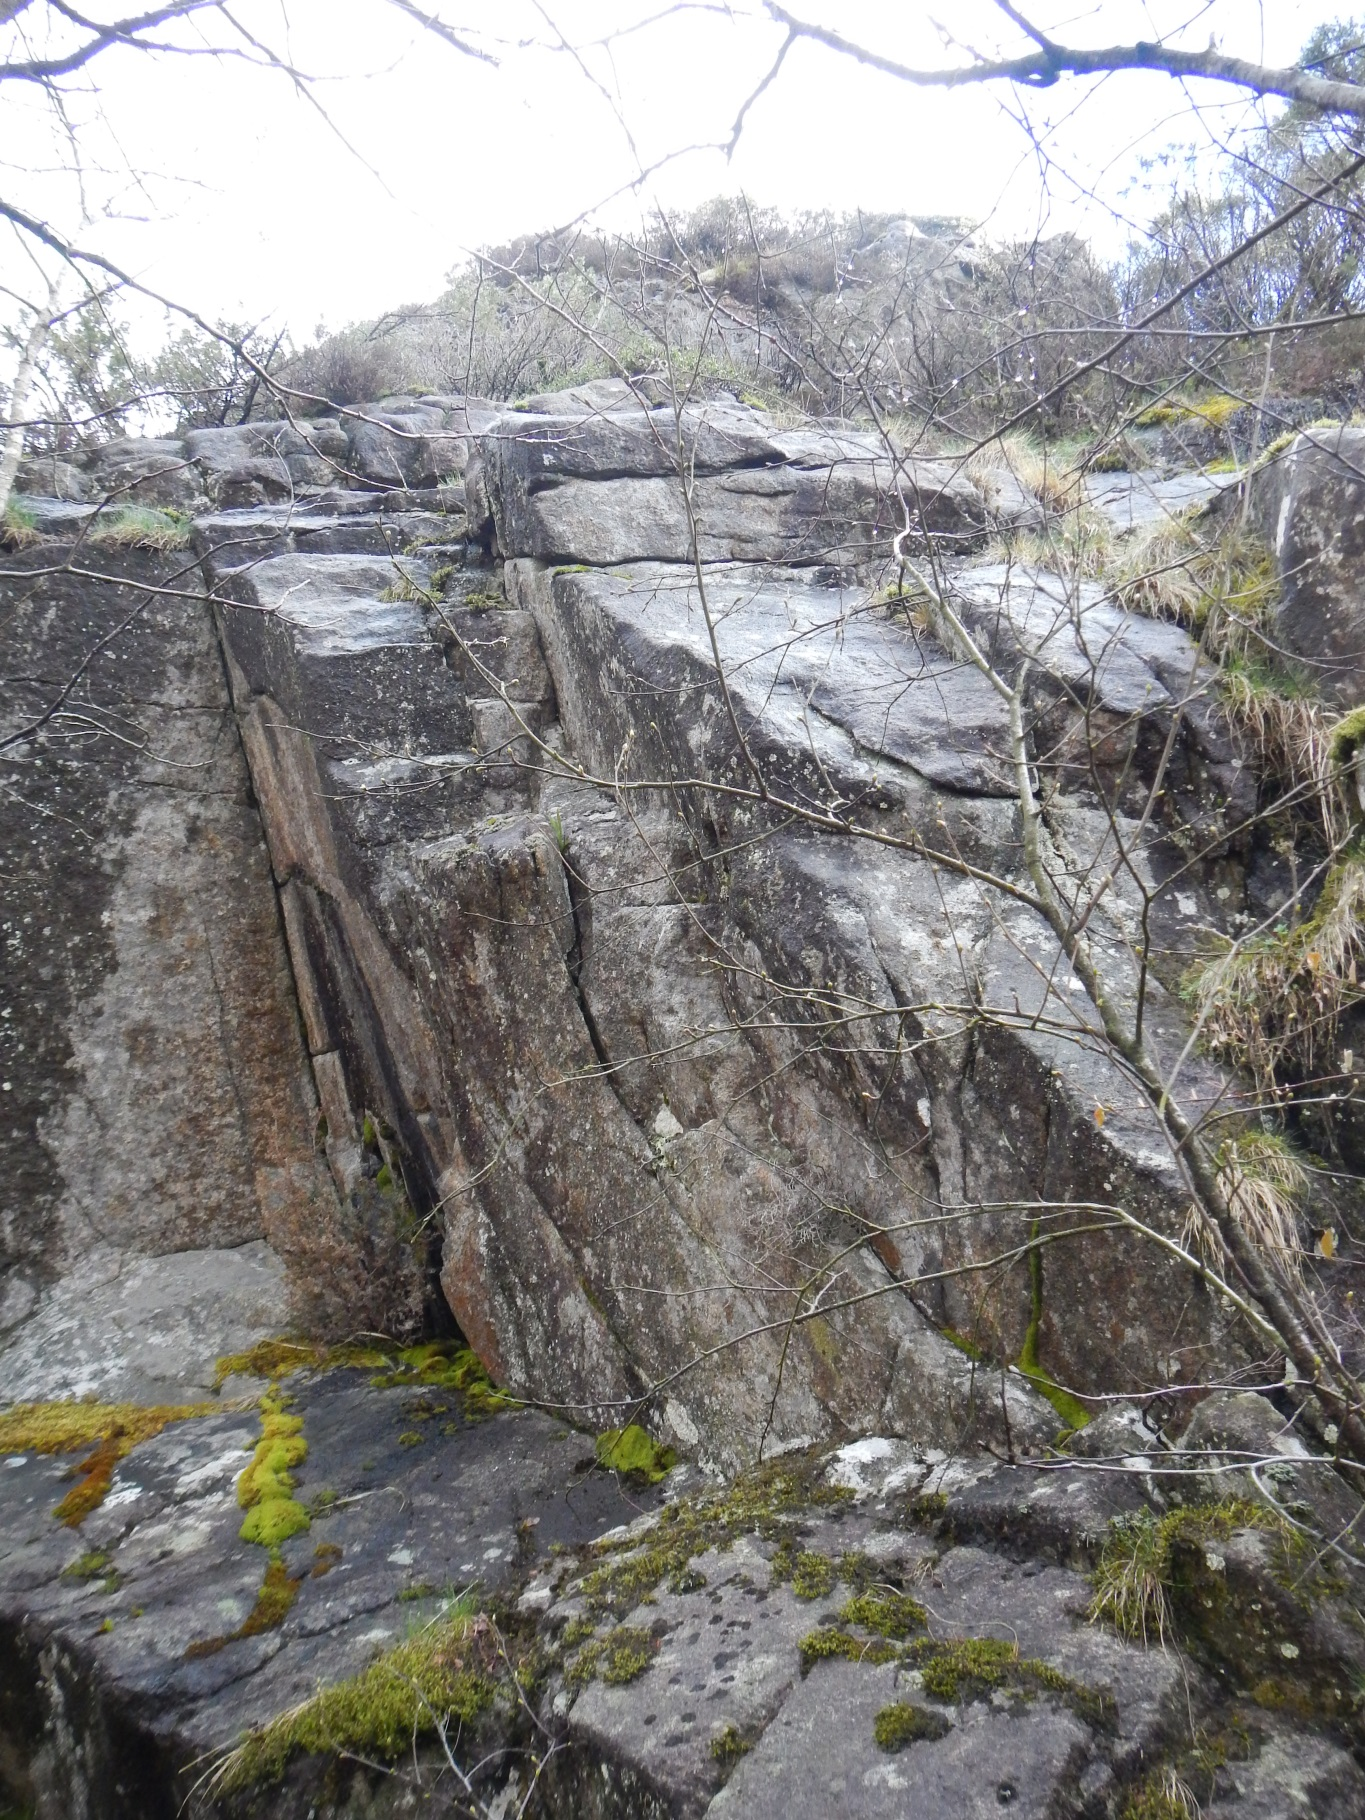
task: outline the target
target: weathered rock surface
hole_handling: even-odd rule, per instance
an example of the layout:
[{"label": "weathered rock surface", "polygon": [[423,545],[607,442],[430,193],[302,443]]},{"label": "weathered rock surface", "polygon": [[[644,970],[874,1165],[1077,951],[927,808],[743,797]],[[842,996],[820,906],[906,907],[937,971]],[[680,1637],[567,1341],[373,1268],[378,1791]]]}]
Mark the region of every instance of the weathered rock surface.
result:
[{"label": "weathered rock surface", "polygon": [[1343,426],[1308,430],[1263,465],[1250,482],[1255,510],[1261,529],[1274,550],[1281,583],[1278,623],[1286,649],[1301,661],[1322,693],[1346,709],[1365,701],[1365,614],[1361,609],[1360,584],[1365,552],[1365,431]]},{"label": "weathered rock surface", "polygon": [[[103,582],[64,570],[60,546],[19,559],[6,588],[3,837],[8,869],[5,911],[3,1154],[3,1389],[9,1398],[57,1394],[156,1395],[208,1381],[216,1355],[324,1309],[328,1287],[317,1249],[339,1220],[335,1189],[312,1143],[316,1114],[268,860],[211,624],[188,560],[105,553],[89,564]],[[302,1266],[287,1287],[280,1259]]]},{"label": "weathered rock surface", "polygon": [[[504,1813],[533,1793],[530,1813],[600,1817],[942,1814],[1116,1815],[1171,1764],[1196,1777],[1206,1810],[1241,1816],[1359,1813],[1365,1784],[1340,1726],[1313,1732],[1247,1697],[1258,1668],[1214,1674],[1172,1649],[1135,1647],[1087,1620],[1090,1566],[1113,1516],[1144,1508],[1136,1477],[1087,1475],[1069,1506],[1056,1499],[1043,1529],[1030,1517],[1043,1476],[985,1461],[970,1465],[877,1437],[745,1482],[737,1495],[672,1481],[668,1506],[595,1467],[592,1443],[529,1410],[470,1423],[453,1395],[378,1387],[355,1369],[288,1380],[309,1448],[298,1486],[313,1522],[279,1551],[294,1597],[275,1625],[241,1634],[260,1590],[266,1552],[240,1541],[235,1478],[259,1430],[250,1405],[179,1423],[123,1460],[105,1503],[73,1534],[48,1514],[64,1487],[63,1461],[17,1456],[0,1465],[0,1710],[8,1785],[43,1819],[133,1820],[187,1811],[202,1817]],[[491,1610],[505,1660],[522,1662],[529,1699],[504,1701],[446,1742],[473,1787],[468,1793],[432,1737],[419,1737],[392,1770],[338,1750],[287,1758],[281,1779],[218,1796],[208,1774],[239,1738],[431,1628],[451,1624],[451,1600],[463,1590]],[[908,1701],[925,1729],[918,1741],[878,1747],[877,1716]],[[1016,1512],[1004,1547],[970,1539],[990,1509]],[[1227,1576],[1233,1606],[1264,1627],[1254,1593]],[[883,1609],[898,1613],[890,1636],[876,1627]]]},{"label": "weathered rock surface", "polygon": [[[1274,1564],[1254,1531],[1190,1567],[1221,1621],[1189,1625],[1194,1657],[1147,1654],[1086,1623],[1086,1580],[1114,1518],[1160,1511],[1173,1465],[1132,1413],[1099,1421],[1085,1468],[1048,1452],[1077,1395],[1139,1397],[1260,1368],[1245,1335],[1198,1279],[1133,1235],[1067,1212],[1116,1206],[1178,1237],[1189,1196],[1147,1101],[1096,1046],[1096,1015],[1034,906],[1022,859],[1006,707],[984,676],[928,632],[894,558],[928,551],[973,638],[1013,678],[1061,787],[1050,809],[1056,866],[1097,876],[1123,839],[1150,901],[1122,883],[1094,921],[1109,994],[1134,992],[1127,948],[1140,913],[1172,957],[1208,922],[1249,791],[1189,638],[1041,573],[969,563],[991,531],[1039,520],[1036,502],[836,428],[793,432],[730,402],[683,411],[603,385],[505,408],[429,396],[86,452],[27,473],[44,542],[8,562],[5,842],[21,864],[7,996],[4,1400],[89,1395],[175,1401],[212,1383],[215,1357],[287,1328],[402,1339],[459,1328],[498,1382],[591,1429],[635,1415],[711,1469],[854,1440],[806,1481],[810,1505],[697,1535],[692,1559],[605,1610],[591,1581],[631,1540],[574,1553],[632,1511],[582,1435],[529,1411],[471,1428],[344,1370],[293,1386],[309,1443],[304,1492],[335,1491],[280,1556],[302,1588],[283,1620],[243,1635],[265,1556],[241,1541],[233,1486],[256,1412],[207,1415],[135,1449],[77,1539],[51,1519],[66,1461],[30,1457],[0,1470],[0,1646],[7,1652],[0,1771],[46,1820],[174,1812],[191,1759],[368,1662],[438,1590],[476,1578],[518,1646],[536,1649],[536,1696],[479,1741],[489,1813],[516,1812],[538,1752],[547,1815],[1024,1813],[1110,1815],[1214,1722],[1241,1741],[1206,1790],[1208,1813],[1365,1812],[1344,1706],[1255,1705],[1221,1620],[1246,1624],[1261,1669],[1288,1643],[1317,1690],[1348,1684],[1355,1644],[1342,1606],[1321,1622],[1272,1590]],[[1015,1639],[1027,1675],[938,1700],[906,1650],[802,1661],[800,1645],[868,1579],[924,1603],[931,1638]],[[423,1790],[334,1756],[294,1764],[268,1810],[283,1817],[471,1811],[429,1749]],[[98,539],[122,500],[194,510],[193,557],[118,552]],[[1145,984],[1149,1041],[1172,1060],[1188,1039],[1176,961]],[[630,1677],[574,1669],[586,1624],[621,1624],[648,1658]],[[876,1713],[908,1698],[933,1732],[895,1754],[871,1741]],[[1181,1080],[1191,1106],[1226,1105],[1232,1084],[1195,1057]],[[828,1586],[804,1599],[782,1544],[828,1558]],[[1329,1469],[1278,1446],[1319,1515]],[[1297,1740],[1297,1808],[1271,1792]],[[62,1573],[98,1549],[113,1559],[97,1581]],[[1234,1472],[1247,1448],[1211,1430]],[[1159,773],[1160,809],[1135,821]],[[1211,858],[1186,865],[1192,828]]]}]

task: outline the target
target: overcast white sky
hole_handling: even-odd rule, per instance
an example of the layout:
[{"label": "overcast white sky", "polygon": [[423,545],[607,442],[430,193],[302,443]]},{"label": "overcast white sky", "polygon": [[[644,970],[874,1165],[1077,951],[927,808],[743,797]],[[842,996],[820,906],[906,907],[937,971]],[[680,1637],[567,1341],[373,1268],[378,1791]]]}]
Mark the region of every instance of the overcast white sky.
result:
[{"label": "overcast white sky", "polygon": [[[423,0],[497,56],[492,66],[445,47],[382,0],[241,0],[233,14],[315,79],[312,105],[282,78],[231,60],[109,53],[97,63],[98,92],[76,96],[71,111],[88,166],[87,199],[99,218],[82,238],[204,314],[286,321],[297,339],[435,293],[464,250],[571,219],[617,193],[610,216],[629,222],[652,198],[682,208],[728,188],[789,210],[824,207],[964,215],[999,233],[1076,224],[1117,239],[1114,222],[1079,205],[1087,187],[1118,209],[1143,205],[1124,193],[1141,157],[1193,132],[1187,92],[1164,77],[1129,75],[1031,98],[1055,161],[1044,186],[1038,157],[999,93],[926,94],[802,44],[754,109],[732,162],[709,150],[677,158],[645,190],[622,193],[644,164],[727,136],[739,104],[765,71],[781,38],[757,0],[694,4],[660,20],[660,0]],[[1314,25],[1347,9],[1310,0],[1038,0],[1031,15],[1069,41],[1116,42],[1186,27],[1188,43],[1208,42],[1273,64],[1291,62]],[[945,60],[932,18],[947,19],[962,42],[986,46],[1009,30],[989,0],[810,0],[804,14],[908,61]],[[75,231],[79,207],[57,171],[69,161],[41,124],[38,96],[7,93],[0,134],[9,195]],[[554,26],[579,46],[651,16],[657,22],[584,54],[589,74],[551,44]],[[31,294],[33,278],[0,249],[0,277]],[[1221,91],[1218,128],[1231,130],[1243,113]],[[620,118],[595,83],[616,95]]]}]

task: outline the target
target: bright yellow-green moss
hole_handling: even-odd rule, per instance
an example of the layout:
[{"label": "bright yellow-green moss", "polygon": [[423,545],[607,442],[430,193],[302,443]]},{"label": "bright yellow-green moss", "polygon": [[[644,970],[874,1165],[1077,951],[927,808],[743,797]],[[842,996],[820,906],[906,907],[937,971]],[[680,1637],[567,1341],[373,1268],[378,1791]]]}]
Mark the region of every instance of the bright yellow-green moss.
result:
[{"label": "bright yellow-green moss", "polygon": [[294,1752],[340,1752],[391,1759],[411,1748],[413,1738],[452,1720],[471,1722],[490,1706],[497,1687],[479,1621],[462,1616],[435,1626],[386,1652],[359,1675],[323,1690],[250,1734],[221,1762],[213,1779],[213,1794],[222,1795],[279,1777]]},{"label": "bright yellow-green moss", "polygon": [[243,1540],[272,1549],[310,1526],[309,1514],[293,1496],[294,1482],[291,1469],[302,1464],[308,1452],[300,1418],[288,1415],[277,1391],[268,1392],[261,1400],[262,1435],[253,1452],[252,1462],[238,1478],[237,1501],[247,1514],[240,1531]]},{"label": "bright yellow-green moss", "polygon": [[676,1463],[677,1456],[673,1449],[655,1442],[643,1428],[636,1424],[630,1424],[625,1427],[606,1430],[596,1438],[596,1451],[599,1464],[620,1474],[637,1476],[651,1483],[658,1483]]},{"label": "bright yellow-green moss", "polygon": [[93,1446],[93,1451],[71,1471],[76,1482],[53,1513],[69,1527],[75,1527],[103,1501],[119,1461],[137,1445],[160,1434],[170,1424],[218,1412],[214,1404],[151,1406],[86,1402],[18,1404],[0,1416],[0,1452],[51,1454]]},{"label": "bright yellow-green moss", "polygon": [[389,1368],[371,1380],[377,1388],[427,1387],[451,1391],[460,1397],[462,1410],[466,1420],[475,1421],[519,1407],[516,1401],[495,1386],[477,1355],[467,1347],[455,1347],[445,1341],[404,1349],[384,1361]]},{"label": "bright yellow-green moss", "polygon": [[1180,422],[1200,422],[1216,428],[1224,425],[1244,407],[1244,400],[1225,394],[1216,394],[1204,399],[1169,397],[1147,408],[1135,419],[1139,428],[1159,427]]}]

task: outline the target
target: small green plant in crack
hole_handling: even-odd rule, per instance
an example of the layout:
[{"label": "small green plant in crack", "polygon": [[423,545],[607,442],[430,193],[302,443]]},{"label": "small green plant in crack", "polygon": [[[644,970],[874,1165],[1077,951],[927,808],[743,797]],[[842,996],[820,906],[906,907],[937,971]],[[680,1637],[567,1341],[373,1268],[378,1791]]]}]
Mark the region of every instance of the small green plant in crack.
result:
[{"label": "small green plant in crack", "polygon": [[732,1723],[727,1723],[719,1733],[712,1738],[709,1749],[712,1760],[726,1770],[732,1769],[737,1762],[753,1748],[750,1742]]},{"label": "small green plant in crack", "polygon": [[902,1700],[883,1707],[875,1715],[873,1728],[874,1740],[878,1748],[890,1754],[898,1753],[915,1742],[942,1739],[951,1729],[951,1723],[944,1715]]}]

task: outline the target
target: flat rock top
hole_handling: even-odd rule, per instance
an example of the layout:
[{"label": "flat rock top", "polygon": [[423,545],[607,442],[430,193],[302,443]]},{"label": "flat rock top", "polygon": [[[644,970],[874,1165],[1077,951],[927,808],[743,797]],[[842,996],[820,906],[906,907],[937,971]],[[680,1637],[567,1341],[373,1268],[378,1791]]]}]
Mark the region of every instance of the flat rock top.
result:
[{"label": "flat rock top", "polygon": [[[570,616],[577,601],[609,618],[642,687],[677,690],[676,661],[686,659],[709,679],[712,669],[709,614],[730,687],[746,721],[795,752],[822,753],[841,770],[852,767],[873,787],[879,760],[907,766],[942,787],[986,795],[1009,794],[1003,761],[1008,733],[1003,703],[982,677],[867,602],[867,591],[824,586],[804,575],[742,565],[719,565],[708,570],[705,607],[694,575],[680,566],[640,563],[627,569],[562,575],[555,584]],[[684,721],[690,712],[685,701],[672,711]]]},{"label": "flat rock top", "polygon": [[595,1471],[593,1441],[534,1411],[505,1412],[473,1424],[463,1417],[458,1396],[420,1387],[375,1388],[366,1372],[339,1370],[290,1382],[290,1412],[302,1418],[308,1458],[297,1470],[295,1495],[311,1513],[311,1527],[282,1544],[283,1564],[299,1584],[293,1606],[280,1626],[234,1638],[251,1614],[267,1563],[267,1551],[241,1540],[237,1482],[261,1436],[259,1414],[253,1403],[178,1422],[124,1456],[103,1503],[74,1531],[53,1518],[79,1455],[0,1457],[0,1616],[53,1630],[90,1659],[106,1695],[132,1708],[151,1729],[202,1751],[233,1742],[240,1731],[360,1668],[463,1593],[487,1598],[556,1543],[578,1543],[635,1517],[653,1500],[629,1495],[614,1476]]}]

